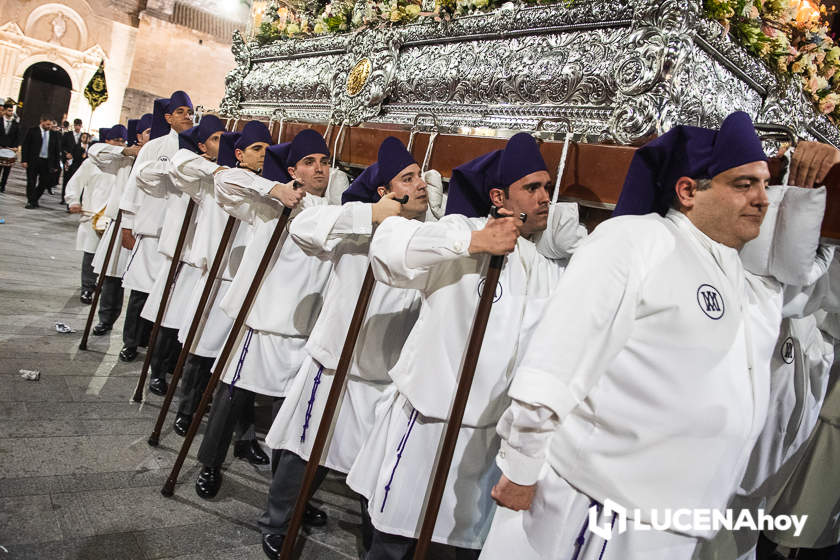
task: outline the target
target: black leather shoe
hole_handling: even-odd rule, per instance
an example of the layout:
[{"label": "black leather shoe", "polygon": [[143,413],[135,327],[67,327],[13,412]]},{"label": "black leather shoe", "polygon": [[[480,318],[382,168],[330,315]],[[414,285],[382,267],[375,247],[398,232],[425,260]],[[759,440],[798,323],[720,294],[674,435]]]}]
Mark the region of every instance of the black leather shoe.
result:
[{"label": "black leather shoe", "polygon": [[151,378],[149,385],[149,390],[153,393],[160,396],[165,396],[167,392],[168,388],[168,384],[164,378]]},{"label": "black leather shoe", "polygon": [[87,290],[83,290],[80,295],[80,299],[81,303],[86,304],[91,304],[92,302],[92,296],[93,296],[92,292],[91,292]]},{"label": "black leather shoe", "polygon": [[130,347],[124,346],[120,352],[119,355],[120,360],[126,362],[130,362],[134,360],[137,356],[138,352],[136,347]]},{"label": "black leather shoe", "polygon": [[236,441],[234,448],[234,456],[237,458],[246,460],[253,465],[266,465],[270,463],[270,459],[261,448],[256,440],[249,441]]},{"label": "black leather shoe", "polygon": [[103,323],[99,323],[93,327],[92,332],[93,336],[101,336],[112,330],[112,326]]},{"label": "black leather shoe", "polygon": [[311,505],[311,503],[307,503],[303,518],[303,524],[310,527],[321,527],[327,525],[327,516],[326,512]]},{"label": "black leather shoe", "polygon": [[24,207],[26,209],[33,209],[38,208],[38,205],[34,204],[27,203]]},{"label": "black leather shoe", "polygon": [[173,427],[174,432],[180,436],[185,436],[191,424],[192,420],[192,415],[187,415],[177,414],[174,422]]},{"label": "black leather shoe", "polygon": [[279,559],[283,544],[285,539],[285,535],[273,534],[262,534],[262,545],[263,551],[267,557],[273,560]]},{"label": "black leather shoe", "polygon": [[204,466],[201,471],[195,483],[195,489],[198,496],[204,499],[210,499],[216,496],[220,488],[222,481],[222,475],[220,467],[212,467]]}]

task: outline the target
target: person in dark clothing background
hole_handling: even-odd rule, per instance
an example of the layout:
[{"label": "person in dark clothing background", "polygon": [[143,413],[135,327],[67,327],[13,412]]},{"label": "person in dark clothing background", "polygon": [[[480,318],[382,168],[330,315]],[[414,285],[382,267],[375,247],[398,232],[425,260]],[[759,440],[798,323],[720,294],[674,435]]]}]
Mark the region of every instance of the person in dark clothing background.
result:
[{"label": "person in dark clothing background", "polygon": [[31,209],[39,207],[38,201],[44,190],[52,186],[60,165],[60,141],[59,134],[50,130],[53,121],[49,115],[41,115],[39,126],[33,127],[27,131],[21,146],[23,166],[27,172],[27,203],[24,208]]},{"label": "person in dark clothing background", "polygon": [[[0,120],[0,148],[5,148],[17,151],[20,143],[20,130],[19,123],[15,117],[15,104],[12,100],[8,100],[3,104],[2,117]],[[10,171],[11,166],[4,166],[0,168],[0,192],[4,192]]]},{"label": "person in dark clothing background", "polygon": [[73,130],[64,132],[62,136],[62,147],[64,171],[61,195],[62,204],[64,203],[64,199],[67,183],[82,163],[84,149],[81,144],[82,134],[82,120],[77,118],[73,122]]}]

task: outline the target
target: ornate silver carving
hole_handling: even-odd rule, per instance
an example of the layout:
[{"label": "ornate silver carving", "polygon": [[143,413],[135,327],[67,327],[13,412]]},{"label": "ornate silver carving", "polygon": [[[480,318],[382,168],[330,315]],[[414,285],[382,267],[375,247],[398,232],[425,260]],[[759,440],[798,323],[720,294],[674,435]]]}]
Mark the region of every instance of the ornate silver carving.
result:
[{"label": "ornate silver carving", "polygon": [[235,30],[233,36],[232,52],[237,66],[226,75],[225,82],[226,88],[225,95],[220,104],[220,110],[224,115],[239,116],[239,107],[242,100],[242,91],[243,81],[251,69],[251,63],[249,46],[245,42],[239,30]]},{"label": "ornate silver carving", "polygon": [[[392,91],[394,86],[393,78],[397,65],[401,43],[400,33],[387,29],[375,34],[369,33],[356,34],[348,46],[348,53],[344,56],[330,79],[331,100],[336,121],[354,125],[374,117],[380,113],[382,104]],[[354,91],[348,82],[348,77],[355,66],[364,58],[369,60],[371,69],[359,91]]]},{"label": "ornate silver carving", "polygon": [[[523,6],[508,5],[494,13],[466,16],[450,21],[429,21],[401,27],[369,29],[356,33],[280,41],[268,45],[246,44],[238,34],[233,40],[237,67],[226,77],[227,91],[221,110],[266,117],[281,106],[290,119],[346,121],[355,124],[365,121],[409,125],[418,113],[433,113],[443,127],[480,127],[533,129],[542,117],[567,117],[577,132],[605,140],[631,144],[652,133],[660,133],[679,123],[714,127],[733,109],[743,109],[759,121],[789,124],[804,137],[823,139],[840,146],[840,131],[816,111],[796,86],[780,82],[770,69],[731,40],[718,23],[701,18],[702,0],[576,0],[573,5]],[[348,94],[348,73],[365,56],[371,61],[371,73],[355,95]]]}]

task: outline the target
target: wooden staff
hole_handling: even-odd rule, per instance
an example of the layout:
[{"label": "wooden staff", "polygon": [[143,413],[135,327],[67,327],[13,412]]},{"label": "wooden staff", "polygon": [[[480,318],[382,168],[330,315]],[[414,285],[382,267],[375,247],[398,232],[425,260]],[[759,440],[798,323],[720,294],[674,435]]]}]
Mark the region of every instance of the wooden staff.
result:
[{"label": "wooden staff", "polygon": [[505,256],[493,255],[490,261],[467,349],[466,355],[445,433],[440,457],[435,472],[414,557],[414,560],[425,560],[431,540],[455,449],[483,340],[497,285]]},{"label": "wooden staff", "polygon": [[192,217],[196,201],[190,198],[187,206],[179,235],[159,304],[157,315],[148,341],[147,350],[142,369],[133,397],[133,402],[141,402],[151,359],[154,353],[156,339],[158,335],[178,269],[180,262],[180,257]]},{"label": "wooden staff", "polygon": [[[367,310],[375,281],[372,269],[369,264],[363,281],[339,361],[334,374],[331,387],[306,468],[300,490],[281,551],[280,560],[290,560],[306,507],[320,462],[329,434],[340,396],[345,384],[355,347]],[[401,199],[395,199],[402,204],[408,203],[409,198],[407,194]]]},{"label": "wooden staff", "polygon": [[148,440],[149,446],[157,446],[164,421],[172,401],[183,370],[186,359],[190,352],[212,290],[231,235],[236,221],[235,217],[229,216],[210,269],[197,307],[171,379],[167,393],[165,397],[153,431]]},{"label": "wooden staff", "polygon": [[254,278],[215,365],[213,372],[185,437],[178,456],[167,480],[160,493],[167,497],[172,496],[178,475],[215,389],[227,363],[228,359],[253,303],[271,259],[278,244],[282,233],[286,226],[292,208],[285,207],[280,217],[255,274]]},{"label": "wooden staff", "polygon": [[79,350],[87,350],[87,343],[94,317],[97,308],[102,287],[106,276],[106,272],[110,263],[111,254],[117,237],[120,231],[120,227],[122,214],[122,210],[120,208],[113,223],[114,228],[107,247],[107,251],[104,257],[102,266],[95,289],[89,313],[83,335],[79,345]]},{"label": "wooden staff", "polygon": [[306,507],[323,451],[326,445],[338,400],[342,392],[353,354],[355,346],[368,306],[375,281],[372,269],[369,264],[357,301],[351,322],[334,376],[323,414],[318,428],[294,510],[283,544],[280,556],[281,560],[290,560]]}]

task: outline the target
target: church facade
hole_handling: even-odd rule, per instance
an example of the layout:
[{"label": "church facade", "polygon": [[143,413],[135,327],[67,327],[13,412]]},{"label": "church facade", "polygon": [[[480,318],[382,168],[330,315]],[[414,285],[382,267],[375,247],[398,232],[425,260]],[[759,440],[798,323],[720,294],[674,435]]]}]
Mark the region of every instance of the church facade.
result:
[{"label": "church facade", "polygon": [[[23,102],[18,112],[25,126],[35,123],[42,112],[49,113],[59,120],[83,119],[86,127],[109,126],[151,110],[153,98],[166,96],[174,89],[188,90],[195,104],[216,108],[224,94],[224,76],[235,64],[230,49],[231,36],[235,28],[244,29],[248,9],[236,0],[227,8],[212,4],[202,4],[202,0],[65,0],[61,2],[16,0],[0,0],[0,99],[11,98]],[[82,92],[101,61],[104,62],[109,98],[92,113]]]}]

